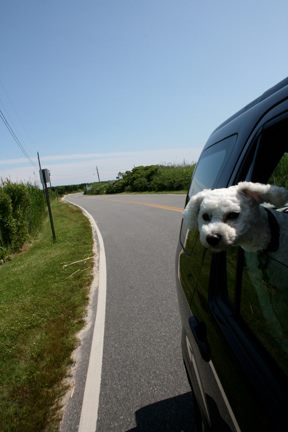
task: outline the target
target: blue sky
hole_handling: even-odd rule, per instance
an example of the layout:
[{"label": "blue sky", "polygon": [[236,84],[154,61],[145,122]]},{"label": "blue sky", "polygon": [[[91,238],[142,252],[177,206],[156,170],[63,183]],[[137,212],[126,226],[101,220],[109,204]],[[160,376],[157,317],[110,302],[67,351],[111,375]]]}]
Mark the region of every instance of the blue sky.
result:
[{"label": "blue sky", "polygon": [[0,108],[35,165],[25,157],[0,119],[0,177],[20,181],[39,181],[36,153],[40,153],[43,167],[50,169],[53,185],[97,181],[96,166],[99,170],[101,179],[114,179],[119,171],[124,171],[140,164],[193,162],[197,160],[201,149],[210,134],[217,125],[244,105],[287,76],[288,0],[271,1],[245,0],[240,2],[235,0],[49,0],[2,0],[0,18]]}]

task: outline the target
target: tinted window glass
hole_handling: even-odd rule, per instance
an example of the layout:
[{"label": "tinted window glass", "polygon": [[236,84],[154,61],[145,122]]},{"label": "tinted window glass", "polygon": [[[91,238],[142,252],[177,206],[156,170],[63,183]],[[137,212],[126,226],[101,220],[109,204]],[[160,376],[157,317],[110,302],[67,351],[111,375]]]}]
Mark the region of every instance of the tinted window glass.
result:
[{"label": "tinted window glass", "polygon": [[[288,375],[288,241],[282,244],[280,239],[280,246],[275,251],[263,250],[255,252],[248,252],[241,249],[232,249],[227,252],[227,278],[228,294],[235,313],[241,317],[266,350],[284,372]],[[253,181],[257,181],[288,187],[288,121],[285,120],[263,129],[259,147],[253,166]],[[286,232],[288,221],[288,214],[285,207],[273,210],[280,227],[280,234]],[[284,247],[287,242],[287,249]]]},{"label": "tinted window glass", "polygon": [[271,256],[259,253],[251,253],[245,252],[245,256],[242,280],[242,291],[240,307],[240,314],[260,341],[282,369],[288,374],[288,287],[287,283],[288,279],[288,271],[286,263],[276,260]]},{"label": "tinted window glass", "polygon": [[224,162],[227,151],[224,149],[219,151],[214,154],[209,154],[201,159],[201,162],[197,168],[197,172],[193,181],[193,185],[191,189],[192,194],[196,193],[200,190],[211,187],[217,177],[220,170]]},{"label": "tinted window glass", "polygon": [[286,188],[288,188],[288,154],[286,151],[283,156],[270,177],[268,181],[268,183],[277,185],[282,186]]},{"label": "tinted window glass", "polygon": [[237,137],[237,135],[233,135],[208,148],[201,156],[197,165],[189,193],[189,197],[190,196],[205,188],[212,188],[215,184],[221,173],[221,178],[224,186],[226,178],[225,173],[223,169],[225,165],[228,161],[232,153]]}]

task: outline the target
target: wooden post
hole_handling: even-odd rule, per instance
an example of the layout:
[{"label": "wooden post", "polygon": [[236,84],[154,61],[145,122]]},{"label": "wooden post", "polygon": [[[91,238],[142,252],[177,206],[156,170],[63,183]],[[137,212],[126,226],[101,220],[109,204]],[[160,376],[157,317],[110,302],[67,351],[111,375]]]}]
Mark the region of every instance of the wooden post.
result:
[{"label": "wooden post", "polygon": [[55,242],[56,240],[56,235],[55,231],[53,218],[50,201],[49,193],[47,185],[47,181],[49,181],[50,180],[46,178],[46,173],[50,171],[41,168],[40,157],[38,152],[37,152],[39,167],[40,179],[43,186],[43,189],[46,200],[48,211],[51,229],[53,241]]}]

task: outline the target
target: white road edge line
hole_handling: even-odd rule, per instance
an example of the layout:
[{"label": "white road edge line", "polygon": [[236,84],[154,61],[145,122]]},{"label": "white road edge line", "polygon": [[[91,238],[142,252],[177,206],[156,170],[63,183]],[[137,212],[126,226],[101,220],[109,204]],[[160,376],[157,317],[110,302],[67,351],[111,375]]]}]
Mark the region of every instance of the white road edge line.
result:
[{"label": "white road edge line", "polygon": [[97,282],[96,272],[99,276],[98,283],[98,289],[97,308],[92,340],[88,367],[85,386],[78,432],[96,432],[101,382],[102,367],[105,325],[106,298],[107,284],[106,258],[103,238],[95,220],[89,212],[79,205],[71,202],[67,199],[65,200],[79,207],[89,220],[91,224],[94,236],[97,235],[99,246],[99,262],[98,267],[94,261],[94,278]]}]

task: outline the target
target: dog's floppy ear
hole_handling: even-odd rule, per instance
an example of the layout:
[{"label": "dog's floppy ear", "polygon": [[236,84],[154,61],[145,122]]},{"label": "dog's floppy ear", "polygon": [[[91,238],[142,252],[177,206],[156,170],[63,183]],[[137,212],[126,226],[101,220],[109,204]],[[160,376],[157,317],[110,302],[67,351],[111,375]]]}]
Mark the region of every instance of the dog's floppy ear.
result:
[{"label": "dog's floppy ear", "polygon": [[197,219],[200,208],[200,206],[205,194],[205,190],[204,190],[192,196],[188,203],[187,204],[183,212],[183,215],[184,221],[186,225],[189,229],[193,229],[197,228]]},{"label": "dog's floppy ear", "polygon": [[240,182],[238,185],[238,191],[243,193],[247,196],[251,197],[258,203],[266,202],[272,204],[277,207],[280,207],[287,203],[288,203],[288,191],[283,187],[267,184],[265,185],[260,183],[246,182]]}]

